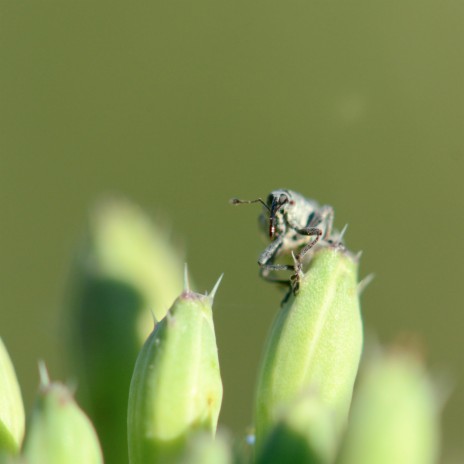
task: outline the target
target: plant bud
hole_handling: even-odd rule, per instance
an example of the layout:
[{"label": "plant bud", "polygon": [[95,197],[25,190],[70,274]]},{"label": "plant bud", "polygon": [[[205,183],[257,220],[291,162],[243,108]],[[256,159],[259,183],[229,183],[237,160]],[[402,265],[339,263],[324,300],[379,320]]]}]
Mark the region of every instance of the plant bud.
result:
[{"label": "plant bud", "polygon": [[24,434],[25,424],[25,414],[20,389],[12,363],[2,339],[0,337],[0,455],[17,454],[21,446]]},{"label": "plant bud", "polygon": [[186,441],[196,430],[207,430],[214,436],[222,400],[222,386],[212,314],[212,305],[215,289],[211,296],[200,295],[187,289],[178,298],[163,320],[158,323],[143,347],[138,357],[132,379],[129,397],[128,422],[129,464],[161,463],[165,464],[176,461],[184,449]]},{"label": "plant bud", "polygon": [[255,421],[258,452],[266,436],[278,421],[279,413],[305,391],[312,389],[318,393],[321,403],[330,410],[333,417],[337,436],[343,429],[346,423],[352,395],[353,386],[358,368],[362,347],[363,336],[358,294],[357,279],[358,262],[351,255],[339,246],[327,246],[315,252],[308,271],[301,281],[299,293],[293,297],[282,307],[275,320],[265,350],[256,395]]},{"label": "plant bud", "polygon": [[77,374],[79,386],[78,397],[92,418],[100,437],[106,461],[112,464],[127,464],[127,401],[132,373],[138,353],[152,327],[152,314],[161,319],[182,289],[183,266],[176,250],[171,245],[166,233],[157,228],[141,210],[128,202],[115,199],[100,203],[91,216],[88,237],[76,262],[76,269],[72,299],[73,317],[71,324],[74,356],[77,362]]},{"label": "plant bud", "polygon": [[70,392],[64,385],[57,383],[49,383],[46,372],[42,368],[40,389],[28,428],[23,455],[27,464],[83,464],[103,464],[103,459],[97,436],[92,424],[88,418],[75,402]]},{"label": "plant bud", "polygon": [[419,357],[409,352],[396,349],[371,359],[363,374],[354,399],[349,427],[341,455],[337,463],[342,464],[432,464],[437,462],[440,437],[439,428],[437,395]]}]

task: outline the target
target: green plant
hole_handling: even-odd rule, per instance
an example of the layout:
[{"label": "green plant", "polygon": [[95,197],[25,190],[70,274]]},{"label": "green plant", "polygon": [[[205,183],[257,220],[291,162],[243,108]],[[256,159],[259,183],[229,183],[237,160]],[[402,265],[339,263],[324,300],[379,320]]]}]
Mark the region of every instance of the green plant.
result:
[{"label": "green plant", "polygon": [[[73,327],[72,348],[75,356],[82,401],[95,424],[107,463],[154,464],[158,463],[203,464],[255,463],[360,464],[368,463],[427,464],[437,462],[439,444],[438,407],[433,386],[420,358],[409,349],[398,348],[380,352],[365,363],[352,407],[353,388],[360,363],[363,340],[362,320],[359,304],[358,259],[343,247],[335,244],[315,251],[296,296],[291,296],[278,312],[267,341],[257,383],[254,420],[255,432],[247,443],[216,430],[222,399],[222,387],[212,309],[217,284],[210,296],[191,291],[186,277],[182,278],[181,260],[165,237],[147,220],[142,212],[128,203],[114,201],[100,205],[94,214],[87,239],[75,264],[74,288],[72,293]],[[92,424],[64,386],[49,381],[43,368],[38,400],[27,429],[25,445],[21,448],[24,426],[23,408],[15,375],[6,350],[1,344],[0,377],[3,393],[0,397],[0,458],[6,462],[44,463],[103,462]]]}]

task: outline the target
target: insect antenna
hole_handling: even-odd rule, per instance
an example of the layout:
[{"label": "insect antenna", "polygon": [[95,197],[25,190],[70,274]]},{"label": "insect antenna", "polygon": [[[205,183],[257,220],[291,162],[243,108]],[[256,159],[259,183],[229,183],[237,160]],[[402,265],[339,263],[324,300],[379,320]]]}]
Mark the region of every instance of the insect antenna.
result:
[{"label": "insect antenna", "polygon": [[233,205],[243,204],[260,203],[270,212],[271,212],[271,210],[269,206],[260,198],[253,200],[241,200],[236,198],[232,198],[229,202]]}]

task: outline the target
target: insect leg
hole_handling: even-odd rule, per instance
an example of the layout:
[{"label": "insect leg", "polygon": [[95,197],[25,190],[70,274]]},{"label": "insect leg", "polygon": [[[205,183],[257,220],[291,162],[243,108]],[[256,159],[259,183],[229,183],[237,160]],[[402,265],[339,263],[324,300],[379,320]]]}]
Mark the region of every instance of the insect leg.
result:
[{"label": "insect leg", "polygon": [[[265,280],[272,283],[280,284],[287,287],[287,288],[291,286],[291,282],[287,279],[281,279],[275,278],[269,275],[270,271],[274,270],[276,269],[269,269],[266,267],[261,267],[259,273],[260,277],[261,277]],[[293,266],[287,266],[289,267],[283,270],[293,270]]]},{"label": "insect leg", "polygon": [[268,263],[273,261],[277,255],[279,249],[282,245],[283,241],[281,237],[276,238],[273,242],[271,242],[261,254],[258,259],[258,263],[261,267],[266,265]]},{"label": "insect leg", "polygon": [[268,247],[263,251],[258,260],[258,264],[260,267],[260,274],[264,279],[272,282],[283,283],[288,284],[288,281],[275,279],[269,276],[270,272],[274,271],[287,270],[292,270],[295,268],[291,265],[279,264],[274,264],[273,262],[278,253],[278,251],[282,244],[283,240],[279,237],[268,245]]},{"label": "insect leg", "polygon": [[297,232],[302,235],[310,236],[314,237],[310,242],[306,244],[294,258],[294,273],[291,277],[291,286],[295,295],[298,292],[300,279],[302,275],[302,261],[307,252],[318,242],[323,233],[322,229],[315,227],[305,227],[307,228],[297,229]]},{"label": "insect leg", "polygon": [[308,228],[298,229],[297,232],[302,235],[311,236],[316,237],[305,245],[296,256],[296,260],[301,264],[302,259],[311,248],[318,242],[320,238],[323,234],[323,232],[320,228],[316,227],[306,227]]},{"label": "insect leg", "polygon": [[[296,230],[298,234],[315,237],[311,241],[304,246],[295,257],[294,273],[291,277],[292,286],[294,293],[297,293],[301,276],[302,265],[302,261],[304,257],[308,252],[321,239],[327,240],[331,238],[334,216],[334,212],[332,206],[324,205],[318,212],[310,222],[307,227]],[[323,228],[319,227],[323,224]]]}]

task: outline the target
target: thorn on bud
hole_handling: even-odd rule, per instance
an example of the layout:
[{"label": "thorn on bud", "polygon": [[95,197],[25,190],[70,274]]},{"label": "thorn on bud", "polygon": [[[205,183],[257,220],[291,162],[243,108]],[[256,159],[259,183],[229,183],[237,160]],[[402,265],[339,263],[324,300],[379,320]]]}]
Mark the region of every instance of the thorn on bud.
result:
[{"label": "thorn on bud", "polygon": [[43,360],[39,360],[38,365],[40,384],[40,388],[45,388],[49,386],[50,382],[49,374],[44,361]]},{"label": "thorn on bud", "polygon": [[190,285],[188,273],[188,266],[186,262],[184,265],[184,291],[185,293],[189,293],[190,291]]},{"label": "thorn on bud", "polygon": [[214,286],[209,296],[212,299],[210,300],[214,300],[214,298],[221,282],[224,274],[221,274]]}]

